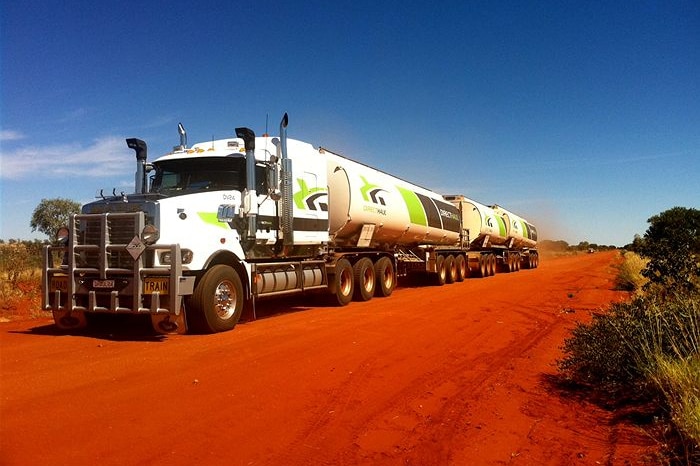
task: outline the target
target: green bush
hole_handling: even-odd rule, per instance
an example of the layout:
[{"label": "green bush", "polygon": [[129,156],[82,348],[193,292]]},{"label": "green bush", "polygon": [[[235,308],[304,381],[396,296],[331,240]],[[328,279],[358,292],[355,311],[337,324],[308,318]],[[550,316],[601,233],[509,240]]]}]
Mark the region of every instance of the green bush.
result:
[{"label": "green bush", "polygon": [[700,292],[667,292],[661,293],[648,293],[636,297],[630,302],[612,304],[607,312],[594,315],[590,323],[579,323],[564,344],[564,358],[557,362],[561,373],[570,382],[589,387],[598,397],[613,405],[621,401],[662,399],[663,408],[681,436],[687,461],[700,460],[700,349]]},{"label": "green bush", "polygon": [[563,374],[573,381],[582,384],[599,386],[604,390],[616,390],[624,388],[634,388],[638,384],[646,382],[646,377],[653,368],[656,355],[678,358],[686,358],[698,353],[700,322],[699,295],[695,293],[664,296],[656,294],[638,296],[629,302],[612,304],[607,312],[594,315],[590,323],[580,323],[573,329],[571,337],[566,340],[563,348],[565,357],[557,363]]},{"label": "green bush", "polygon": [[557,362],[561,372],[569,381],[599,389],[605,392],[615,393],[641,382],[641,372],[634,362],[635,354],[631,345],[623,344],[625,340],[644,338],[645,328],[641,322],[646,320],[647,305],[646,298],[640,296],[628,303],[614,303],[607,312],[594,314],[590,323],[578,323],[572,331],[572,336],[565,340],[563,349],[565,357]]}]

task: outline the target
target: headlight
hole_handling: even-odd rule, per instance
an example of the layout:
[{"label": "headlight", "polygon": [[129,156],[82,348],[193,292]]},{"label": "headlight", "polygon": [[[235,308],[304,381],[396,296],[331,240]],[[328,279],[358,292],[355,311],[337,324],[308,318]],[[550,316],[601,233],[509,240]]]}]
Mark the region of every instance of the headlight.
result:
[{"label": "headlight", "polygon": [[68,228],[64,226],[59,228],[56,234],[56,241],[60,246],[64,246],[67,245],[69,237],[69,230]]},{"label": "headlight", "polygon": [[[192,262],[193,256],[193,252],[188,249],[181,249],[181,264],[188,264]],[[159,260],[162,265],[171,265],[172,263],[171,253],[168,249],[168,251],[162,251],[159,255]]]},{"label": "headlight", "polygon": [[159,237],[159,230],[153,225],[149,224],[144,227],[141,233],[141,238],[144,243],[148,245],[153,245],[158,241]]}]

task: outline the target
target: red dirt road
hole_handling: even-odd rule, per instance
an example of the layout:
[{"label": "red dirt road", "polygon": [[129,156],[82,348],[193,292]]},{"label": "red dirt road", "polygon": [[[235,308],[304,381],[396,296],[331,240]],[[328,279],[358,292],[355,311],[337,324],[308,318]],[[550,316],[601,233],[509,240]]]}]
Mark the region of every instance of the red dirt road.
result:
[{"label": "red dirt road", "polygon": [[100,329],[81,335],[60,335],[47,320],[1,323],[0,465],[189,465],[193,464],[260,465],[490,465],[643,464],[654,443],[635,427],[613,420],[613,414],[559,392],[547,380],[556,374],[555,362],[570,328],[610,302],[627,298],[624,293],[611,291],[616,253],[598,253],[542,261],[540,268],[440,287],[399,287],[391,297],[339,308],[316,306],[310,296],[258,303],[259,320],[239,324],[234,331],[223,334],[161,337],[119,326],[118,331]]}]

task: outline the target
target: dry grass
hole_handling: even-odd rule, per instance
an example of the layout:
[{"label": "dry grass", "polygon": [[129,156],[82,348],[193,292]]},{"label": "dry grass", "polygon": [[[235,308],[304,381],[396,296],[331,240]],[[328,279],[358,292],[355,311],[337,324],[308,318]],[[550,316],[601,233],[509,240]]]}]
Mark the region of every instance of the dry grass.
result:
[{"label": "dry grass", "polygon": [[615,279],[615,288],[619,290],[630,291],[640,291],[648,281],[641,273],[643,269],[647,266],[648,260],[641,257],[635,253],[629,251],[624,253],[622,262],[617,267],[617,275]]},{"label": "dry grass", "polygon": [[668,401],[672,420],[684,437],[696,445],[700,445],[700,353],[692,357],[682,360],[658,356],[656,362],[656,369],[651,377],[664,393]]},{"label": "dry grass", "polygon": [[21,318],[34,318],[43,314],[40,310],[40,280],[41,274],[40,261],[41,257],[37,245],[17,242],[13,243],[0,245],[0,318],[7,320],[13,320]]}]

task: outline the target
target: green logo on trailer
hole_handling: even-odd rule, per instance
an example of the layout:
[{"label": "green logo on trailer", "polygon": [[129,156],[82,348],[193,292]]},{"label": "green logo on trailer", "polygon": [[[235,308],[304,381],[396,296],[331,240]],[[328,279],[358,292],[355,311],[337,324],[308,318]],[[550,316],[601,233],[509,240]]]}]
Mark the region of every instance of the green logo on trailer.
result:
[{"label": "green logo on trailer", "polygon": [[300,189],[299,191],[295,192],[293,196],[295,205],[299,210],[313,210],[328,211],[328,205],[327,201],[321,203],[320,199],[327,196],[326,188],[309,188],[305,180],[301,179],[297,179]]}]

